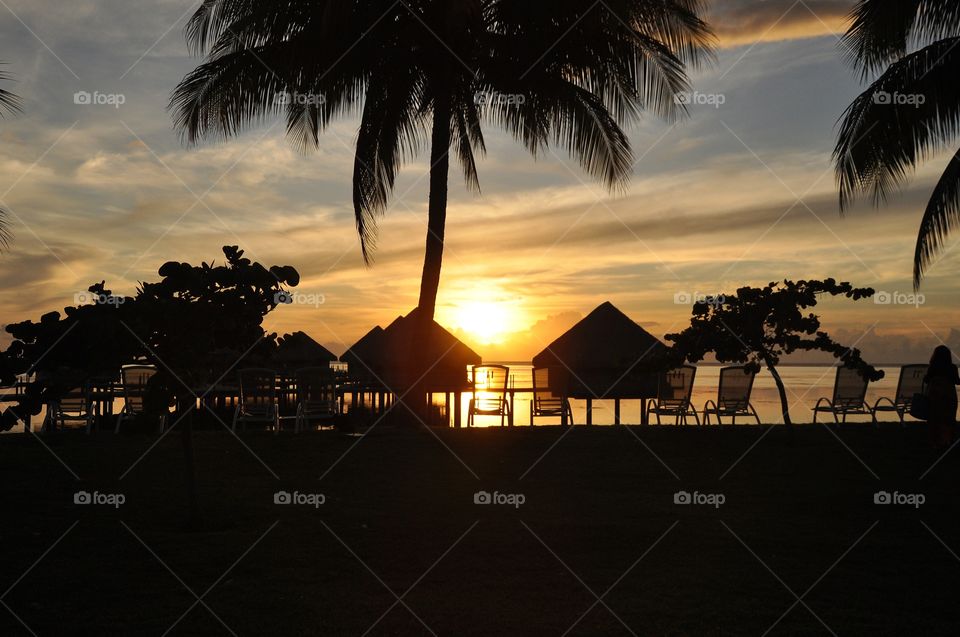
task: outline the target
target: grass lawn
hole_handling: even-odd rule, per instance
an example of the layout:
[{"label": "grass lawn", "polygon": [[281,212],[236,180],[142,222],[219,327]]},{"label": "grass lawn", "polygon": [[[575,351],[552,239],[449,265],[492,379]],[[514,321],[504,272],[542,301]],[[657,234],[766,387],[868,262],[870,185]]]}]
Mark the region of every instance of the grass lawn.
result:
[{"label": "grass lawn", "polygon": [[[921,427],[852,425],[833,430],[819,425],[794,428],[600,427],[398,431],[379,427],[363,438],[332,432],[292,434],[197,432],[195,442],[204,531],[185,530],[184,468],[180,435],[152,435],[66,432],[41,438],[22,434],[0,436],[0,486],[4,511],[0,539],[0,635],[217,635],[500,635],[764,635],[955,635],[960,624],[960,449],[938,462]],[[79,490],[125,496],[122,506],[73,504]],[[274,504],[275,492],[325,495],[322,506]],[[921,506],[874,504],[875,492],[924,495]],[[522,506],[474,504],[475,492],[523,495]],[[723,505],[674,504],[674,493],[723,494]]]}]

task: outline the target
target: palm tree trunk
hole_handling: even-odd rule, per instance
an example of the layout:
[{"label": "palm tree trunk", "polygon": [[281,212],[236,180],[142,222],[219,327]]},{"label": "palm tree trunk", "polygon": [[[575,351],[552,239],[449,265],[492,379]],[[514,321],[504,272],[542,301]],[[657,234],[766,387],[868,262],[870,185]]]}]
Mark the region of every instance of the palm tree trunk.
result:
[{"label": "palm tree trunk", "polygon": [[428,225],[417,317],[410,359],[413,364],[409,395],[406,401],[409,410],[423,423],[427,423],[426,387],[424,376],[437,361],[433,360],[431,354],[438,354],[429,342],[431,325],[434,318],[442,264],[448,191],[449,162],[449,149],[451,141],[450,119],[451,113],[449,98],[440,95],[435,102],[431,143],[431,156]]},{"label": "palm tree trunk", "polygon": [[450,120],[451,112],[449,100],[441,96],[435,103],[432,136],[428,228],[418,307],[425,323],[432,320],[434,316],[441,271],[444,241],[446,213],[448,197],[449,149],[451,141]]}]

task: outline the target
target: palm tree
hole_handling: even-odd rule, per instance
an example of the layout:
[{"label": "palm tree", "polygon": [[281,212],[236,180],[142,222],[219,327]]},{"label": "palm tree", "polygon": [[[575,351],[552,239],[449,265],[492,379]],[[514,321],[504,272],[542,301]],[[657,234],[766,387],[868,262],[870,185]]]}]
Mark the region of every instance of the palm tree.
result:
[{"label": "palm tree", "polygon": [[[890,192],[905,184],[907,173],[936,153],[954,144],[960,128],[960,84],[956,81],[960,70],[960,4],[954,0],[860,0],[852,13],[852,23],[844,38],[847,56],[861,72],[864,79],[879,74],[866,91],[857,97],[843,115],[834,156],[840,189],[841,210],[846,209],[859,194],[870,194],[875,205],[883,203]],[[924,275],[933,264],[950,232],[960,223],[960,153],[959,149],[949,163],[933,191],[921,220],[915,251],[913,271],[914,288],[918,288]]]},{"label": "palm tree", "polygon": [[209,136],[232,137],[249,125],[283,112],[289,137],[302,149],[318,146],[320,134],[335,116],[360,113],[353,178],[353,204],[363,257],[369,264],[376,239],[377,220],[386,211],[399,168],[430,144],[428,232],[418,308],[424,324],[433,318],[441,270],[448,191],[449,153],[455,154],[469,188],[480,190],[475,157],[485,151],[482,122],[502,127],[536,156],[552,142],[566,149],[588,173],[615,190],[624,186],[634,166],[630,143],[622,128],[648,109],[670,119],[683,111],[675,96],[688,88],[686,69],[710,56],[712,33],[700,17],[705,0],[606,0],[587,10],[583,1],[567,0],[533,3],[516,0],[288,0],[265,3],[255,0],[205,0],[187,25],[187,40],[206,57],[205,61],[182,80],[170,99],[177,126],[191,144]]},{"label": "palm tree", "polygon": [[[4,89],[0,89],[0,117],[4,117],[7,114],[15,114],[20,112],[22,107],[21,99],[15,94]],[[6,210],[0,209],[0,249],[4,250],[8,248],[12,237],[8,216]],[[12,78],[5,72],[0,69],[0,81],[7,81]]]}]

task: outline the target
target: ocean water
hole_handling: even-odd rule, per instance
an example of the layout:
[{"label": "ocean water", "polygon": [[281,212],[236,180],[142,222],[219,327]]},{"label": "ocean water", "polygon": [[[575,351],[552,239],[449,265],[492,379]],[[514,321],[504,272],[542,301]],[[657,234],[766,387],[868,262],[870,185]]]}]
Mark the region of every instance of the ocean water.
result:
[{"label": "ocean water", "polygon": [[[791,417],[795,423],[812,422],[812,407],[820,397],[831,397],[836,371],[835,367],[821,366],[783,366],[778,368],[787,390]],[[779,424],[783,422],[778,394],[772,377],[765,369],[756,376],[751,401],[764,424]],[[693,404],[699,413],[707,400],[715,400],[718,391],[720,367],[703,365],[698,367],[693,394]],[[899,373],[898,367],[884,367],[885,377],[869,385],[866,402],[871,405],[881,396],[894,397]],[[526,426],[530,424],[529,414],[531,394],[516,392],[514,401],[515,425]],[[515,387],[531,387],[532,366],[528,364],[502,363],[510,366],[511,384]],[[593,424],[598,425],[610,425],[614,423],[614,401],[593,402]],[[621,423],[637,425],[640,421],[640,400],[623,400],[621,404]],[[586,419],[586,403],[582,400],[571,400],[575,424],[584,424]],[[500,417],[476,417],[475,426],[500,426]],[[465,395],[462,406],[462,424],[466,426],[469,397]],[[556,424],[560,419],[538,418],[536,424]],[[847,421],[870,421],[869,416],[851,416]],[[744,419],[737,424],[753,424],[753,419]],[[117,412],[122,408],[122,399],[114,404]],[[38,427],[43,418],[42,414],[33,420]],[[16,427],[13,432],[23,431],[22,427]],[[891,420],[891,414],[887,413],[883,417]],[[663,422],[671,425],[673,420],[669,419]]]},{"label": "ocean water", "polygon": [[[827,366],[782,366],[777,368],[786,387],[791,417],[794,423],[812,422],[812,408],[820,397],[832,397],[836,368]],[[763,424],[779,424],[783,422],[779,397],[774,380],[765,368],[755,378],[751,401]],[[719,384],[720,366],[700,365],[697,370],[692,399],[693,405],[699,413],[707,400],[716,400]],[[871,407],[877,398],[884,396],[894,398],[899,375],[899,367],[883,367],[886,377],[869,385],[866,400]],[[614,423],[614,401],[593,401],[593,424],[608,425]],[[517,393],[515,397],[515,425],[529,425],[530,394]],[[515,387],[529,387],[532,367],[528,364],[501,363],[510,366],[512,380]],[[640,421],[640,400],[623,400],[621,404],[621,423],[637,425]],[[586,401],[572,399],[571,404],[575,424],[584,424],[586,416]],[[499,425],[499,417],[477,417],[476,426]],[[536,418],[537,425],[557,423],[560,419]],[[870,421],[870,416],[850,416],[847,422]],[[751,424],[756,422],[751,418],[736,421],[739,424]],[[465,425],[467,408],[464,404],[462,418]],[[674,419],[665,419],[664,423],[672,424]],[[824,416],[831,418],[829,414],[821,414],[818,421]],[[882,415],[886,419],[890,419],[890,413]]]}]

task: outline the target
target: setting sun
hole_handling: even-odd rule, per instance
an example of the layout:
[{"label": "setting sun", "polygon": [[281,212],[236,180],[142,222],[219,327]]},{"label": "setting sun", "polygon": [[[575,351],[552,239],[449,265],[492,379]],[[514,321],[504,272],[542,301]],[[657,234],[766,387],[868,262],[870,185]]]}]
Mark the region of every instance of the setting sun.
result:
[{"label": "setting sun", "polygon": [[521,329],[519,322],[519,312],[515,305],[507,301],[494,300],[492,301],[470,301],[458,304],[453,308],[451,322],[455,328],[462,330],[483,344],[497,343],[508,333]]}]

